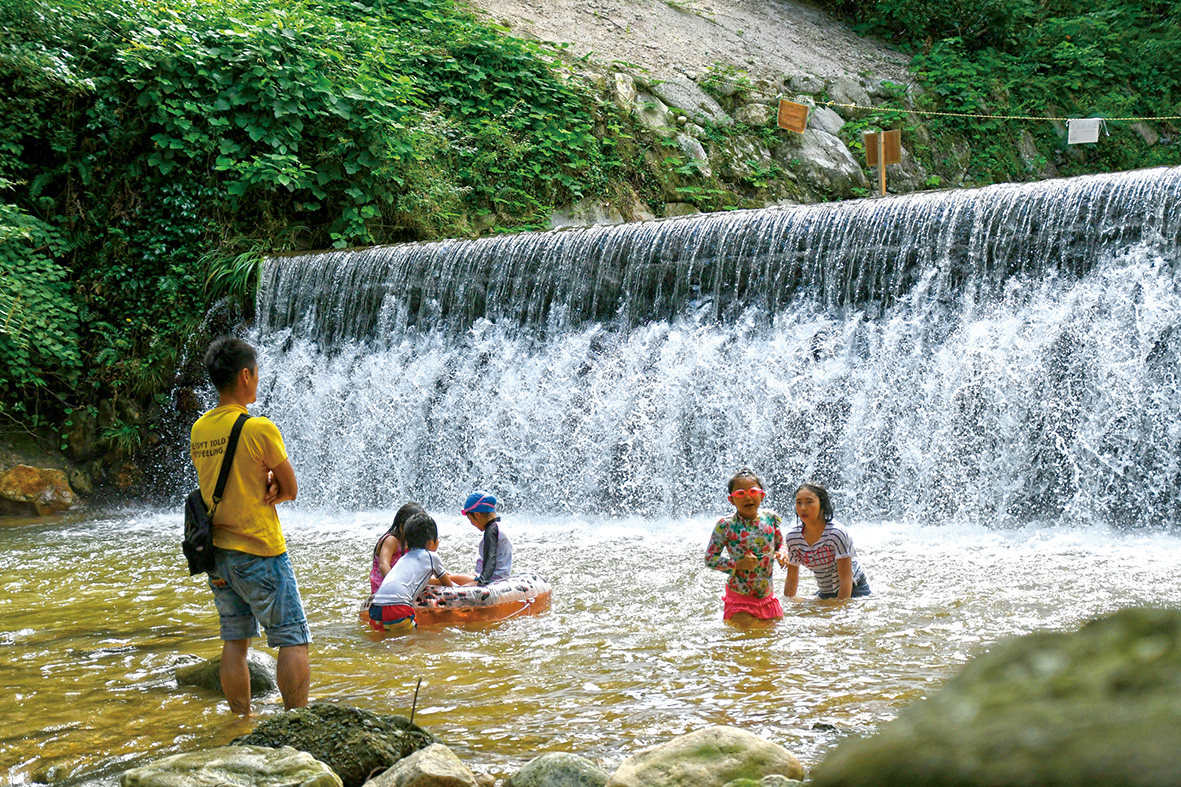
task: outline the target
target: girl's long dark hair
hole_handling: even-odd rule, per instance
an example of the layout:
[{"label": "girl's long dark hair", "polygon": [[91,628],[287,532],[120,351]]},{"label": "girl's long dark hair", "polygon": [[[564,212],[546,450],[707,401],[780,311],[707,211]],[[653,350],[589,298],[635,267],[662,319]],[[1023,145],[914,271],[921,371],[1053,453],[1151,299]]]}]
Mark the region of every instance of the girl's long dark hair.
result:
[{"label": "girl's long dark hair", "polygon": [[400,544],[405,548],[404,526],[414,514],[425,513],[425,509],[416,502],[408,502],[397,511],[390,527],[377,543],[374,548],[374,558],[376,558],[381,544],[387,535],[392,535],[397,538]]}]

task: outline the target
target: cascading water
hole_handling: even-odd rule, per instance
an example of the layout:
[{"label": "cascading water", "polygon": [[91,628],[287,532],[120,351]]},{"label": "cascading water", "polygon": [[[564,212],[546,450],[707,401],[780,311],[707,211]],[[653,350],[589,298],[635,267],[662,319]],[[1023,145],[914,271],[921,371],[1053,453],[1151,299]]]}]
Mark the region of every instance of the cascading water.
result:
[{"label": "cascading water", "polygon": [[1181,304],[1175,267],[1181,236],[1181,170],[1172,169],[795,208],[749,211],[623,226],[275,258],[264,269],[257,334],[270,384],[259,404],[279,419],[312,500],[328,505],[371,508],[413,497],[447,508],[472,485],[492,485],[516,508],[610,513],[707,510],[733,469],[749,464],[779,490],[811,477],[834,489],[840,509],[860,516],[984,522],[1101,521],[1121,525],[1175,521],[1181,494],[1181,421],[1175,329]]}]

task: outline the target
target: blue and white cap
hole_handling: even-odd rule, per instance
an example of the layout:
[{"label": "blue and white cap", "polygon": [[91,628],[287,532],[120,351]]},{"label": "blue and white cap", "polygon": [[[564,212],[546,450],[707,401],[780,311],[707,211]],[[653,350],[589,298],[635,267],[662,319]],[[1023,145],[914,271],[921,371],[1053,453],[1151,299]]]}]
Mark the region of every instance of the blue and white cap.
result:
[{"label": "blue and white cap", "polygon": [[494,512],[498,501],[495,496],[489,492],[482,490],[476,490],[467,497],[460,513],[466,516],[471,513],[480,512]]}]

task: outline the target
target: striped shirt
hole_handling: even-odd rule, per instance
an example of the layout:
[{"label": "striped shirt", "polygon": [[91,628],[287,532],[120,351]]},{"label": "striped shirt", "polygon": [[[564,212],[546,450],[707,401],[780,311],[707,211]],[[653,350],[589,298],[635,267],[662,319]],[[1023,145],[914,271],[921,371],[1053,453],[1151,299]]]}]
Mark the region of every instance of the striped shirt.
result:
[{"label": "striped shirt", "polygon": [[816,577],[820,593],[839,593],[839,575],[836,560],[847,557],[851,559],[852,581],[855,586],[865,574],[858,562],[851,538],[844,526],[835,521],[830,521],[815,544],[809,545],[804,539],[802,522],[798,524],[787,533],[784,541],[789,564],[798,566],[802,565],[812,570]]}]

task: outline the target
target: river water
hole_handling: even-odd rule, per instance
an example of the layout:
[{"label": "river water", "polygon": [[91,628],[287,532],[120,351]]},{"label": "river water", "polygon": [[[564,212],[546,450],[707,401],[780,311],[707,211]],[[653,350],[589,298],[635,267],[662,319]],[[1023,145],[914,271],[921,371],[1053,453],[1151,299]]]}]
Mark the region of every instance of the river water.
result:
[{"label": "river water", "polygon": [[[842,736],[868,732],[943,684],[964,662],[1005,636],[1068,628],[1123,606],[1181,604],[1181,329],[1181,168],[603,228],[272,259],[264,269],[255,323],[240,330],[259,350],[260,398],[252,410],[277,422],[300,480],[300,500],[280,510],[312,625],[313,698],[408,714],[417,680],[423,679],[416,717],[478,770],[505,776],[542,751],[574,751],[613,769],[630,751],[708,724],[736,724],[784,745],[811,768]],[[193,482],[183,425],[172,436],[177,504],[163,511],[139,508],[0,526],[0,672],[8,693],[0,707],[0,778],[13,783],[113,783],[123,768],[169,753],[224,743],[249,729],[213,697],[175,686],[175,667],[218,652],[216,619],[207,589],[185,575],[178,546],[180,501]],[[408,637],[374,643],[355,619],[375,540],[402,502],[416,498],[440,519],[443,562],[455,571],[472,571],[479,535],[456,514],[461,499],[478,486],[500,497],[518,571],[541,573],[555,588],[550,612],[478,628],[422,630]],[[851,604],[789,604],[785,621],[766,629],[743,631],[721,623],[723,577],[702,562],[712,522],[726,513],[725,482],[742,465],[756,469],[771,490],[766,504],[791,517],[794,487],[804,479],[824,482],[854,540],[875,593]]]},{"label": "river water", "polygon": [[[393,510],[350,511],[283,510],[289,548],[313,628],[313,698],[408,715],[417,679],[423,679],[415,719],[449,744],[473,769],[506,777],[535,755],[553,750],[580,753],[612,770],[630,751],[709,724],[735,724],[784,745],[811,768],[842,736],[867,732],[940,686],[961,664],[1002,637],[1045,629],[1062,630],[1123,606],[1181,604],[1181,544],[1175,534],[1038,526],[1000,530],[973,525],[847,520],[875,593],[845,606],[813,601],[786,605],[786,619],[767,630],[739,630],[721,622],[722,575],[703,566],[711,518],[603,517],[505,512],[504,529],[514,539],[516,568],[540,573],[555,585],[552,609],[542,615],[469,628],[422,629],[410,637],[374,642],[355,618],[355,606],[367,590],[368,554]],[[204,583],[185,575],[175,512],[134,510],[103,517],[13,524],[0,529],[0,670],[6,692],[0,736],[0,782],[114,785],[122,769],[168,754],[222,744],[250,729],[211,694],[175,685],[175,667],[219,652],[216,615]],[[441,556],[450,570],[472,570],[479,535],[454,512],[440,512]],[[256,703],[263,715],[281,711],[277,695]],[[773,490],[767,505],[786,505],[790,490]],[[806,571],[800,594],[815,592]]]}]

